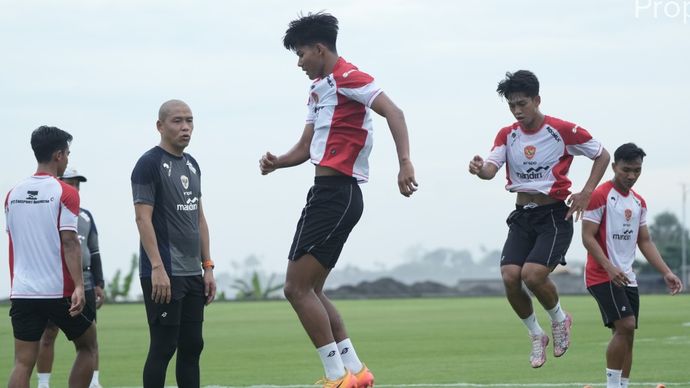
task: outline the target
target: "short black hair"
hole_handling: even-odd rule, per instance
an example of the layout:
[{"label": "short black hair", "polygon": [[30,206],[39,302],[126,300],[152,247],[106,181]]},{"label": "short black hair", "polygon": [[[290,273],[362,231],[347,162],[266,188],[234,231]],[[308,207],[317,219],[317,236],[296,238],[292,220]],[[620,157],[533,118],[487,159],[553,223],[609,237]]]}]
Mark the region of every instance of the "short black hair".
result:
[{"label": "short black hair", "polygon": [[635,161],[639,158],[641,161],[646,155],[643,149],[642,149],[635,144],[631,142],[630,143],[626,143],[617,148],[614,153],[614,163],[617,163],[622,160],[630,162],[631,161]]},{"label": "short black hair", "polygon": [[285,48],[292,51],[296,51],[297,47],[322,43],[331,51],[336,52],[336,43],[338,31],[338,20],[333,15],[323,12],[310,13],[306,16],[302,15],[297,19],[290,22],[283,39],[283,44]]},{"label": "short black hair", "polygon": [[50,161],[54,152],[68,149],[69,145],[73,138],[70,134],[56,127],[48,126],[43,125],[33,131],[31,137],[31,146],[38,163],[45,163]]},{"label": "short black hair", "polygon": [[507,99],[511,95],[515,93],[523,93],[528,97],[532,98],[539,95],[539,82],[535,74],[527,70],[519,70],[514,73],[506,72],[505,79],[499,82],[497,89],[498,94]]}]

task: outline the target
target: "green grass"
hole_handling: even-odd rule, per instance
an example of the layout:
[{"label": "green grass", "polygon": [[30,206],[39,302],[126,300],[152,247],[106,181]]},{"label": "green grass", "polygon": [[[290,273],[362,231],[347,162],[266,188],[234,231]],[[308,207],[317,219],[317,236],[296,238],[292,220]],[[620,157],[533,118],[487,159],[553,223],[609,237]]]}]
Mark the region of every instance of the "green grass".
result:
[{"label": "green grass", "polygon": [[[534,370],[529,367],[528,356],[530,346],[526,331],[503,298],[463,298],[337,301],[359,355],[372,368],[380,385],[411,384],[443,384],[462,383],[491,384],[603,383],[604,352],[611,333],[603,326],[594,300],[588,296],[563,297],[562,304],[574,317],[572,344],[567,354],[558,360],[550,355],[544,367]],[[204,329],[205,349],[202,358],[202,385],[247,386],[265,384],[312,384],[323,372],[317,355],[287,302],[255,302],[251,303],[214,303],[207,309]],[[636,336],[632,381],[690,383],[690,295],[678,296],[642,295],[642,318]],[[101,352],[101,380],[104,386],[141,386],[141,372],[148,346],[148,335],[143,305],[107,305],[99,311],[98,333]],[[0,312],[7,318],[0,320],[0,384],[5,384],[13,359],[13,341],[7,306],[0,306]],[[62,387],[74,356],[72,347],[61,334],[57,347],[53,378],[54,387]],[[174,386],[174,358],[169,368],[167,383]],[[538,312],[542,326],[548,328],[548,318],[540,308]]]}]

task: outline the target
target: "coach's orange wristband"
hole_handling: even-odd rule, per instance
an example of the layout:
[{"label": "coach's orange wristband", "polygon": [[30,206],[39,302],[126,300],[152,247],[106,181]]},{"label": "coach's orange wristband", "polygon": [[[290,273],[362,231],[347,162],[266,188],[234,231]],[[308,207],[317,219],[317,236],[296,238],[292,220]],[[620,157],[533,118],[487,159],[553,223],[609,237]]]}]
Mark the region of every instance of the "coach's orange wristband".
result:
[{"label": "coach's orange wristband", "polygon": [[211,259],[207,259],[202,262],[202,268],[205,269],[210,269],[208,268],[214,269],[215,267],[214,263]]}]

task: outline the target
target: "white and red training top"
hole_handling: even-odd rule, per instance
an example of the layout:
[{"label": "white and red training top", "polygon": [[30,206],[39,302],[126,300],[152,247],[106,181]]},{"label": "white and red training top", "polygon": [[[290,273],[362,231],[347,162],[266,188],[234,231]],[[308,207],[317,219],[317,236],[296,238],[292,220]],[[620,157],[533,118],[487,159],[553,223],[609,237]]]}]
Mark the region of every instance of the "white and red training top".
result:
[{"label": "white and red training top", "polygon": [[337,60],[332,73],[323,78],[315,80],[311,87],[306,122],[315,126],[310,148],[310,157],[313,164],[332,168],[346,175],[354,177],[361,183],[368,181],[369,169],[368,160],[373,144],[373,126],[369,108],[374,100],[383,91],[375,85],[373,77],[361,71],[341,57]]},{"label": "white and red training top", "polygon": [[513,192],[542,193],[559,200],[565,200],[570,194],[571,182],[567,176],[574,155],[584,155],[593,160],[601,154],[603,148],[600,142],[596,140],[584,129],[572,123],[545,115],[544,124],[537,131],[529,132],[522,128],[518,122],[501,129],[496,137],[492,150],[486,161],[495,165],[500,169],[506,163],[506,175],[507,179],[506,190]]},{"label": "white and red training top", "polygon": [[[592,194],[589,205],[583,216],[584,220],[600,224],[596,239],[607,257],[614,265],[624,271],[626,276],[630,281],[629,286],[637,287],[636,277],[632,267],[635,257],[639,229],[647,224],[646,218],[647,210],[646,203],[643,198],[632,190],[626,194],[619,192],[611,181],[600,185]],[[611,281],[605,269],[588,253],[585,271],[585,281],[587,287]]]},{"label": "white and red training top", "polygon": [[74,284],[67,268],[61,244],[60,231],[68,230],[77,232],[79,208],[79,195],[77,190],[51,175],[39,173],[22,181],[7,194],[5,202],[6,227],[9,237],[9,259],[11,282],[10,299],[48,299],[69,296],[74,292]]}]

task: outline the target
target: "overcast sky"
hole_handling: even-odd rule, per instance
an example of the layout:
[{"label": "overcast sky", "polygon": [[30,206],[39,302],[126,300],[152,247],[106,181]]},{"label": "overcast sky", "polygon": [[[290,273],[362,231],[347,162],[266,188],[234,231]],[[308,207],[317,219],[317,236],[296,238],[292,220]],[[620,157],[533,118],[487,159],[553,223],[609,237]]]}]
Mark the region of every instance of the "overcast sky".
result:
[{"label": "overcast sky", "polygon": [[[261,177],[257,163],[263,152],[285,153],[297,140],[303,130],[309,81],[296,65],[298,58],[280,43],[288,22],[301,12],[327,10],[340,19],[339,54],[373,76],[389,96],[404,110],[410,132],[411,154],[420,188],[412,198],[401,197],[396,186],[397,156],[385,121],[377,117],[369,183],[363,185],[365,212],[344,249],[338,266],[351,264],[365,268],[389,267],[402,261],[412,248],[495,249],[501,249],[506,233],[505,219],[514,204],[514,195],[505,191],[505,169],[492,182],[481,181],[467,172],[468,162],[475,153],[486,155],[499,128],[514,122],[505,102],[495,94],[496,85],[507,70],[530,69],[541,79],[542,112],[576,123],[592,132],[611,152],[620,144],[633,140],[648,153],[637,189],[647,200],[651,217],[663,211],[681,212],[681,182],[690,183],[690,156],[686,139],[690,127],[689,106],[690,20],[684,19],[683,2],[641,0],[557,2],[553,1],[362,1],[50,1],[0,0],[0,115],[3,125],[5,160],[0,185],[3,196],[17,182],[35,171],[35,160],[29,145],[30,131],[43,124],[58,126],[74,135],[70,163],[90,179],[82,187],[82,206],[92,211],[99,230],[106,279],[110,279],[117,268],[125,268],[138,245],[129,177],[137,158],[160,140],[154,124],[160,103],[174,97],[188,102],[195,116],[195,129],[189,151],[201,164],[204,207],[211,230],[211,251],[218,271],[231,271],[231,263],[255,253],[268,271],[283,271],[295,226],[314,175],[309,163]],[[570,172],[576,189],[581,189],[592,165],[588,158],[576,157]],[[0,294],[8,295],[7,235],[0,236]],[[578,225],[568,258],[571,263],[585,260]]]}]

